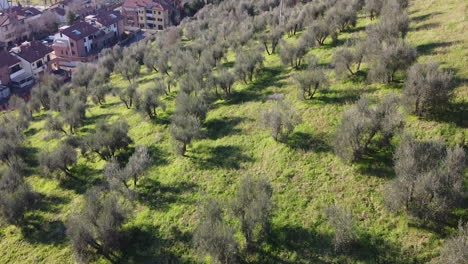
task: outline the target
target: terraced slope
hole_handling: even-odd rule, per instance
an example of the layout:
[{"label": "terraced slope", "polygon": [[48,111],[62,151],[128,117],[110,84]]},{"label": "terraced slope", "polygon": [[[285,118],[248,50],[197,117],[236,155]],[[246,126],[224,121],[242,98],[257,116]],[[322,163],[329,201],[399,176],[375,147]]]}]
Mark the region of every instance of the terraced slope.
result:
[{"label": "terraced slope", "polygon": [[[260,77],[251,85],[236,84],[232,99],[217,101],[210,110],[204,130],[205,137],[190,146],[186,159],[173,155],[168,128],[175,93],[164,99],[169,107],[156,121],[151,122],[125,107],[117,98],[109,98],[104,106],[93,106],[88,109],[86,126],[80,129],[79,136],[91,132],[99,119],[127,120],[131,127],[130,134],[136,145],[147,145],[156,163],[150,170],[148,177],[139,184],[140,199],[133,204],[134,212],[130,222],[125,228],[130,235],[124,259],[125,263],[146,263],[195,262],[200,261],[189,240],[197,219],[195,213],[197,201],[204,196],[213,196],[227,202],[236,190],[239,179],[244,175],[263,175],[273,183],[276,207],[270,240],[262,247],[260,256],[251,259],[251,263],[431,263],[437,260],[440,246],[452,229],[435,231],[417,227],[405,214],[397,215],[389,214],[383,206],[382,192],[386,183],[394,177],[390,153],[375,153],[375,158],[351,166],[343,164],[333,153],[332,138],[342,112],[363,94],[378,98],[390,92],[399,93],[403,84],[371,85],[361,82],[332,80],[330,89],[309,102],[298,101],[293,77],[295,71],[282,66],[277,55],[266,56],[265,69]],[[455,72],[458,86],[452,110],[435,120],[426,121],[408,116],[408,129],[422,139],[439,139],[449,144],[468,143],[468,38],[467,3],[463,0],[413,0],[410,7],[412,23],[408,38],[421,55],[419,61],[436,61]],[[87,187],[102,181],[101,171],[104,165],[102,161],[91,161],[81,158],[74,171],[83,181],[60,184],[57,180],[41,177],[36,170],[27,180],[42,197],[39,206],[25,217],[29,225],[22,229],[12,226],[0,226],[0,263],[74,263],[69,242],[63,232],[66,218],[82,201],[82,195]],[[259,114],[268,104],[265,100],[273,93],[281,93],[293,103],[303,120],[286,144],[277,143],[259,125]],[[330,243],[332,229],[323,218],[323,209],[333,203],[351,209],[357,220],[360,246],[348,257],[334,255]],[[58,142],[44,130],[45,112],[35,116],[31,127],[27,132],[27,144],[31,155],[52,147]],[[335,48],[329,45],[310,51],[317,55],[325,66],[329,65]],[[139,80],[141,89],[150,86],[155,75],[144,74]],[[371,22],[368,18],[361,17],[355,31],[360,31]],[[124,86],[126,81],[119,76],[112,76],[113,86]],[[468,208],[459,211],[459,216],[468,221]],[[231,55],[225,65],[232,65],[235,57]],[[349,33],[340,34],[340,40],[348,39]]]}]

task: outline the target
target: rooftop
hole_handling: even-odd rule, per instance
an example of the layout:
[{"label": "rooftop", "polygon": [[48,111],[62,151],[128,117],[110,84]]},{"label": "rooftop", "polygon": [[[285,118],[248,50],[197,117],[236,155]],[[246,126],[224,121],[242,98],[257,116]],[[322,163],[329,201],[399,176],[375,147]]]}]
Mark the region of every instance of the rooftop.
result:
[{"label": "rooftop", "polygon": [[123,3],[123,7],[132,8],[136,8],[143,7],[147,9],[150,9],[164,11],[165,9],[163,5],[160,2],[152,0],[127,0]]},{"label": "rooftop", "polygon": [[16,64],[20,62],[20,60],[14,56],[9,53],[5,51],[1,50],[0,53],[0,68],[3,67],[9,67]]},{"label": "rooftop", "polygon": [[26,42],[24,43],[20,46],[12,49],[12,52],[16,53],[18,56],[31,63],[36,61],[44,57],[48,54],[54,51],[53,50],[53,49],[45,45],[38,41],[33,41],[31,42]]},{"label": "rooftop", "polygon": [[96,15],[94,18],[99,23],[106,27],[116,23],[124,18],[120,15],[120,12],[112,11],[103,11]]},{"label": "rooftop", "polygon": [[61,33],[74,40],[77,40],[82,39],[97,32],[99,29],[96,27],[84,21],[80,21],[67,28],[62,30]]}]

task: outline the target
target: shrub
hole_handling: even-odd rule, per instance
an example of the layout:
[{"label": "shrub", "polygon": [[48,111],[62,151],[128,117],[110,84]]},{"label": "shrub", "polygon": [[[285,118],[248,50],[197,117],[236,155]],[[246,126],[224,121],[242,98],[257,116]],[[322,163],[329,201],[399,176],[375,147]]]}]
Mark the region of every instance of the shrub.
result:
[{"label": "shrub", "polygon": [[415,64],[408,70],[406,85],[403,92],[404,96],[404,105],[409,112],[423,117],[434,114],[447,106],[454,90],[454,84],[452,80],[453,76],[452,73],[445,71],[440,71],[438,64]]},{"label": "shrub", "polygon": [[440,144],[427,142],[418,142],[413,137],[405,136],[402,140],[394,156],[395,164],[395,170],[397,177],[389,186],[385,194],[385,199],[387,207],[391,210],[405,209],[411,215],[419,219],[427,221],[443,221],[447,219],[453,209],[457,207],[463,196],[464,171],[467,165],[465,153],[461,147],[448,148]]},{"label": "shrub", "polygon": [[245,238],[247,250],[251,250],[255,242],[262,238],[269,230],[272,216],[273,206],[272,198],[273,192],[271,185],[268,180],[263,178],[255,179],[249,176],[241,180],[240,185],[232,205],[232,209],[234,214],[239,220],[241,224],[241,230]]},{"label": "shrub", "polygon": [[219,263],[235,263],[238,256],[239,246],[234,235],[234,230],[227,225],[223,220],[223,211],[219,203],[215,199],[210,199],[202,203],[199,209],[200,218],[194,233],[193,240],[195,245],[199,251],[210,255],[214,262]]},{"label": "shrub", "polygon": [[280,141],[285,140],[294,129],[296,125],[300,124],[300,118],[293,110],[287,102],[279,101],[275,102],[272,108],[262,113],[261,122],[264,128],[270,130],[272,138],[276,141]]},{"label": "shrub", "polygon": [[393,95],[387,95],[380,104],[375,107],[371,107],[368,99],[364,97],[359,100],[355,106],[344,112],[341,123],[336,132],[334,143],[335,152],[344,162],[352,162],[359,159],[368,152],[370,147],[377,137],[376,146],[383,147],[388,146],[393,135],[401,130],[404,125],[403,119],[398,110],[398,98]]},{"label": "shrub", "polygon": [[18,225],[22,224],[23,216],[33,203],[36,196],[31,190],[29,185],[24,181],[23,176],[16,170],[12,169],[8,169],[2,173],[0,180],[0,219],[9,224]]},{"label": "shrub", "polygon": [[325,74],[324,70],[318,67],[308,67],[310,68],[296,75],[295,79],[298,84],[299,95],[301,99],[309,100],[312,99],[318,90],[324,90],[328,88],[328,80]]},{"label": "shrub", "polygon": [[78,262],[88,262],[94,257],[100,255],[104,257],[112,263],[116,263],[119,259],[118,253],[122,248],[124,237],[122,226],[127,222],[127,214],[115,196],[109,194],[98,188],[95,188],[88,191],[85,195],[85,202],[81,210],[71,214],[66,224],[66,233],[72,244],[72,250]]},{"label": "shrub", "polygon": [[114,157],[117,151],[125,149],[132,143],[132,141],[128,134],[129,127],[127,123],[122,121],[110,124],[103,122],[97,122],[96,129],[95,133],[87,135],[84,139],[81,145],[82,153],[87,153],[89,152],[97,154],[101,159],[105,160],[109,160]]},{"label": "shrub", "polygon": [[465,264],[468,259],[468,223],[465,223],[463,226],[460,222],[459,227],[459,231],[458,235],[447,240],[441,251],[441,255],[439,259],[439,263],[443,264],[447,263],[454,264]]},{"label": "shrub", "polygon": [[75,149],[64,141],[53,151],[45,151],[40,154],[39,159],[40,167],[42,171],[45,175],[48,175],[56,173],[62,173],[69,177],[76,178],[72,173],[70,168],[77,164],[77,153]]},{"label": "shrub", "polygon": [[357,237],[355,229],[355,224],[352,215],[348,212],[341,209],[335,206],[326,209],[325,212],[328,223],[333,227],[334,231],[333,243],[335,251],[340,252],[349,250],[356,241]]}]

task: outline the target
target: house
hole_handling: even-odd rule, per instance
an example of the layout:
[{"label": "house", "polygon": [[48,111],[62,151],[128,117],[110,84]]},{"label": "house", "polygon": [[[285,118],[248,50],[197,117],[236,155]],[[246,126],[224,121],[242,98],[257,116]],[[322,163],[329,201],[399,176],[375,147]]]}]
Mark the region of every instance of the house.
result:
[{"label": "house", "polygon": [[33,79],[32,75],[25,71],[21,66],[21,60],[17,58],[11,54],[5,51],[0,51],[0,84],[5,85],[10,85],[14,88],[23,88],[28,86],[34,83],[34,79]]},{"label": "house", "polygon": [[73,10],[73,12],[81,17],[84,17],[88,15],[92,14],[96,12],[96,6],[94,1],[90,0],[63,0],[51,6],[52,9],[57,8],[59,8],[65,10]]},{"label": "house", "polygon": [[31,42],[26,42],[17,47],[10,50],[10,53],[16,57],[21,61],[21,65],[23,69],[37,79],[42,75],[44,71],[48,69],[48,63],[52,60],[54,56],[52,48],[45,45],[38,41],[33,41]]},{"label": "house", "polygon": [[103,11],[96,15],[87,16],[85,19],[76,23],[71,26],[62,27],[56,35],[55,35],[52,47],[59,62],[88,62],[97,59],[98,54],[103,48],[110,47],[117,43],[123,33],[123,18],[118,12],[112,11]]},{"label": "house", "polygon": [[121,12],[124,18],[125,27],[129,30],[134,31],[138,29],[161,30],[166,29],[169,25],[169,12],[170,8],[164,2],[155,0],[126,0],[123,4],[121,8]]},{"label": "house", "polygon": [[30,7],[25,8],[20,5],[18,5],[5,10],[0,13],[0,42],[6,43],[6,46],[11,47],[16,43],[21,42],[27,40],[31,33],[31,29],[28,25],[33,23],[40,17],[42,13],[38,10],[34,8]]}]

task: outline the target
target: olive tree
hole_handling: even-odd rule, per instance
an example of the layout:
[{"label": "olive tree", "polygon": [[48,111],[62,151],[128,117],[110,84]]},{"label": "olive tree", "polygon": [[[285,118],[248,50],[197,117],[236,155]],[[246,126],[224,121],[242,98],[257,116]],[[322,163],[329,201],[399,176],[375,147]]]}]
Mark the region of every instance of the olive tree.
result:
[{"label": "olive tree", "polygon": [[58,174],[57,175],[63,174],[70,178],[78,179],[72,174],[71,169],[77,162],[77,151],[70,145],[65,142],[61,142],[57,148],[52,151],[44,151],[40,153],[39,158],[39,162],[42,172],[46,175]]},{"label": "olive tree", "polygon": [[378,82],[385,83],[392,82],[397,71],[406,71],[417,58],[417,54],[416,49],[407,43],[403,41],[398,41],[387,45],[383,44],[369,56],[370,68],[368,74],[368,79],[373,82]]},{"label": "olive tree", "polygon": [[132,107],[134,102],[137,97],[137,85],[133,83],[131,85],[130,83],[127,87],[120,89],[116,89],[115,88],[114,93],[118,95],[119,99],[124,103],[127,109],[129,109]]},{"label": "olive tree", "polygon": [[290,66],[297,69],[301,66],[304,58],[307,53],[307,47],[306,47],[304,42],[300,42],[296,44],[288,44],[284,41],[281,41],[279,48],[279,53],[282,64],[286,66]]},{"label": "olive tree", "polygon": [[166,108],[165,104],[161,101],[159,97],[164,93],[164,91],[158,90],[156,86],[145,90],[141,93],[137,95],[135,102],[136,110],[142,114],[147,116],[151,119],[155,119],[157,116],[157,109],[160,108],[164,110]]},{"label": "olive tree", "polygon": [[147,147],[142,146],[138,146],[134,152],[125,166],[121,167],[115,158],[112,158],[106,165],[104,172],[104,174],[111,186],[117,186],[121,184],[125,186],[127,189],[129,188],[128,181],[133,179],[133,186],[136,187],[139,178],[143,176],[145,171],[151,164],[151,159],[148,153]]},{"label": "olive tree", "polygon": [[439,70],[439,65],[433,63],[431,64],[417,64],[412,66],[407,73],[407,78],[405,87],[403,92],[404,96],[404,104],[408,112],[413,113],[419,116],[425,117],[436,113],[447,106],[454,90],[453,74],[451,72]]},{"label": "olive tree", "polygon": [[8,224],[21,225],[23,222],[24,215],[31,206],[36,198],[36,195],[32,192],[30,187],[24,180],[23,175],[18,171],[14,169],[7,169],[2,174],[0,180],[0,220],[2,220]]},{"label": "olive tree", "polygon": [[215,263],[235,263],[238,257],[239,251],[239,245],[234,235],[235,231],[224,222],[223,215],[223,210],[219,202],[213,199],[209,199],[200,204],[198,211],[199,213],[199,220],[193,236],[193,240],[196,248],[204,254],[208,254]]},{"label": "olive tree", "polygon": [[264,59],[263,54],[263,50],[256,48],[251,48],[248,50],[241,50],[237,51],[236,62],[235,67],[235,71],[239,79],[244,81],[245,83],[252,82],[255,75],[263,66]]},{"label": "olive tree", "polygon": [[261,123],[264,128],[270,130],[271,135],[275,141],[281,141],[286,140],[289,135],[294,129],[301,121],[300,117],[294,111],[287,102],[279,101],[273,102],[273,106],[268,110],[262,113],[261,119]]},{"label": "olive tree", "polygon": [[369,99],[363,97],[352,107],[343,113],[341,123],[337,129],[334,142],[335,153],[345,162],[352,162],[361,158],[370,151],[371,146],[382,148],[390,145],[391,138],[403,128],[404,124],[403,118],[398,109],[399,99],[394,95],[389,94],[385,97],[379,105],[371,107]]},{"label": "olive tree", "polygon": [[412,216],[425,221],[433,221],[437,222],[444,221],[449,217],[452,210],[457,207],[463,198],[464,171],[467,166],[466,152],[460,147],[447,147],[441,144],[430,142],[421,142],[416,140],[410,136],[403,137],[399,146],[394,155],[395,165],[395,170],[397,177],[388,187],[385,194],[385,201],[388,208],[393,211],[401,209],[405,210]]},{"label": "olive tree", "polygon": [[111,124],[101,121],[96,124],[96,130],[93,134],[88,134],[83,140],[81,146],[81,150],[83,154],[90,153],[94,153],[98,155],[101,159],[105,160],[109,160],[114,157],[118,151],[126,149],[132,141],[128,134],[129,127],[127,123],[123,121],[119,121]]},{"label": "olive tree", "polygon": [[241,224],[241,230],[246,241],[246,246],[247,250],[251,250],[256,242],[265,236],[269,231],[272,215],[273,207],[273,203],[272,199],[273,191],[272,187],[268,180],[264,178],[259,178],[255,179],[249,175],[241,180],[239,188],[232,204],[233,213],[239,220]]},{"label": "olive tree", "polygon": [[468,257],[468,222],[463,225],[460,221],[458,229],[460,231],[457,235],[446,240],[446,241],[442,248],[441,255],[439,259],[439,263],[444,264],[442,263],[461,264],[465,264]]},{"label": "olive tree", "polygon": [[299,96],[301,99],[308,100],[312,99],[318,90],[323,90],[328,88],[329,83],[325,73],[322,68],[316,66],[312,66],[306,70],[296,75],[295,79],[298,85]]},{"label": "olive tree", "polygon": [[200,137],[201,133],[201,123],[199,119],[195,116],[189,114],[189,115],[182,113],[176,113],[173,117],[171,121],[170,129],[170,133],[175,142],[174,149],[177,154],[184,156],[187,150],[188,143],[189,145],[193,139]]},{"label": "olive tree", "polygon": [[127,79],[129,83],[130,83],[134,82],[135,78],[139,76],[140,72],[140,65],[137,60],[133,57],[129,56],[127,56],[118,62],[115,68],[116,73],[121,74],[123,78]]},{"label": "olive tree", "polygon": [[127,220],[127,212],[115,195],[110,194],[99,188],[95,187],[87,192],[84,197],[84,204],[80,209],[70,215],[66,225],[66,233],[71,242],[73,254],[78,262],[88,262],[97,256],[102,256],[112,263],[118,262],[120,258],[119,253],[123,248],[125,237],[122,229]]},{"label": "olive tree", "polygon": [[355,228],[355,224],[352,216],[350,212],[344,210],[336,206],[333,206],[326,209],[325,212],[326,218],[329,224],[333,227],[334,231],[333,243],[335,251],[340,252],[346,251],[350,249],[353,244],[357,241],[357,236]]}]

